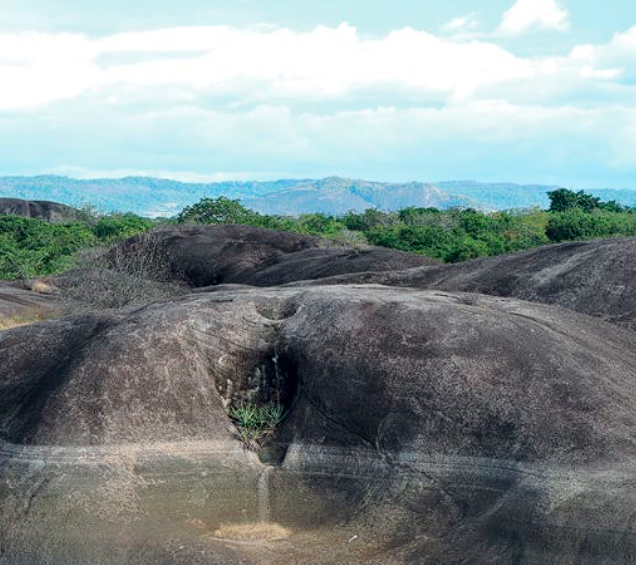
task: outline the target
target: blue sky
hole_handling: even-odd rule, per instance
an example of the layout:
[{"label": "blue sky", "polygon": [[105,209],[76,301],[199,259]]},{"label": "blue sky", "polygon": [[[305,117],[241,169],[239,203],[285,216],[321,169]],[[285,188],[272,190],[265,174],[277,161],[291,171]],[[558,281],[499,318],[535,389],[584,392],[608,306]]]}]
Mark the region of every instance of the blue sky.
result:
[{"label": "blue sky", "polygon": [[0,175],[60,174],[83,177],[143,174],[188,180],[263,179],[338,175],[381,180],[434,180],[467,179],[545,183],[576,187],[636,187],[636,3],[632,0],[506,0],[429,2],[361,0],[354,1],[252,0],[112,1],[99,3],[76,0],[0,0]]}]

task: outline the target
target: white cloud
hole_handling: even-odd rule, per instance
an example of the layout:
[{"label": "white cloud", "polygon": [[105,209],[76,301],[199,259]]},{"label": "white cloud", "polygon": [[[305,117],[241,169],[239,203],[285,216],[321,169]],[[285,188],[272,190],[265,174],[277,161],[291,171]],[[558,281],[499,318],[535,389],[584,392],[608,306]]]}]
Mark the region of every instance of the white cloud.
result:
[{"label": "white cloud", "polygon": [[517,0],[515,4],[504,13],[497,32],[503,35],[516,35],[537,29],[562,31],[566,31],[569,27],[569,13],[565,8],[561,6],[557,0]]},{"label": "white cloud", "polygon": [[388,106],[350,110],[319,109],[303,112],[287,106],[259,106],[247,111],[191,107],[164,109],[136,108],[132,115],[126,107],[106,106],[96,111],[89,99],[82,98],[71,105],[57,105],[46,110],[46,121],[37,113],[15,112],[2,120],[0,142],[10,140],[0,153],[0,170],[17,174],[48,172],[94,177],[148,174],[185,180],[317,177],[336,175],[392,180],[434,180],[457,178],[474,178],[562,184],[583,188],[597,185],[632,186],[636,163],[633,149],[636,129],[636,110],[631,106],[611,104],[595,107],[511,103],[504,100],[467,101],[438,108]]},{"label": "white cloud", "polygon": [[608,44],[600,45],[584,45],[578,46],[572,50],[570,56],[572,60],[577,61],[592,68],[599,68],[612,69],[616,78],[636,79],[636,25],[625,32],[616,33]]},{"label": "white cloud", "polygon": [[444,24],[441,28],[442,33],[451,35],[455,34],[472,33],[479,29],[480,23],[476,14],[473,13],[468,15],[457,17]]},{"label": "white cloud", "polygon": [[[635,32],[616,37],[611,45],[593,47],[586,57],[584,47],[563,58],[518,57],[492,41],[438,36],[409,28],[397,30],[377,39],[362,38],[354,27],[343,24],[336,28],[319,27],[306,34],[285,29],[240,29],[224,26],[182,28],[119,34],[96,40],[70,34],[0,34],[0,110],[27,108],[86,95],[96,104],[160,106],[225,104],[241,107],[263,104],[309,104],[330,101],[336,103],[365,99],[376,103],[393,104],[421,102],[444,104],[461,100],[522,95],[519,86],[527,87],[526,98],[582,87],[611,80],[634,64]],[[469,18],[450,26],[457,30],[471,25]],[[605,65],[611,58],[621,65],[615,67]]]},{"label": "white cloud", "polygon": [[322,27],[304,33],[278,28],[195,27],[117,34],[93,40],[80,34],[0,34],[0,165],[28,168],[31,161],[50,171],[65,164],[86,171],[148,172],[194,179],[218,170],[236,178],[331,173],[379,176],[385,163],[413,178],[479,176],[495,154],[521,170],[531,154],[547,162],[562,155],[563,167],[588,171],[591,164],[636,171],[634,158],[636,79],[636,27],[615,36],[605,45],[582,45],[558,57],[518,56],[497,44],[496,36],[478,38],[461,29],[471,28],[471,18],[449,26],[446,37],[405,27],[378,38],[365,38],[352,26]]},{"label": "white cloud", "polygon": [[55,35],[38,33],[12,34],[0,33],[0,109],[28,107],[57,100],[72,98],[91,88],[98,82],[100,71],[93,61],[96,51],[90,41],[80,35],[70,34],[59,34]]}]

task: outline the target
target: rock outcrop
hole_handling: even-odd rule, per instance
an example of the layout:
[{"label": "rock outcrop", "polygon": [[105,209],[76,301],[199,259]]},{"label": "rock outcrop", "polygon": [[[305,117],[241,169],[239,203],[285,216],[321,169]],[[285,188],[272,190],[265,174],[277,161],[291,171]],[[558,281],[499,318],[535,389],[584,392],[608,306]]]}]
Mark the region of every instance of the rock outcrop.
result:
[{"label": "rock outcrop", "polygon": [[[0,282],[0,331],[10,326],[49,317],[57,308],[58,304],[54,296],[47,292],[38,292],[20,287],[14,284],[4,283]],[[52,287],[43,283],[35,283],[35,288],[51,289]]]},{"label": "rock outcrop", "polygon": [[56,202],[46,201],[33,201],[14,198],[0,198],[0,215],[13,215],[32,218],[36,218],[53,222],[59,222],[71,220],[75,218],[77,214],[77,209]]},{"label": "rock outcrop", "polygon": [[[192,294],[140,308],[72,317],[0,333],[0,437],[0,541],[5,563],[83,563],[298,563],[424,563],[565,564],[632,563],[636,543],[631,527],[636,494],[632,485],[636,462],[636,334],[568,310],[509,299],[447,292],[346,285],[277,289],[230,289]],[[265,403],[282,402],[287,417],[259,454],[267,466],[241,444],[224,407],[244,402]],[[257,546],[233,545],[208,535],[221,523],[257,521],[265,516],[294,532],[287,541]]]},{"label": "rock outcrop", "polygon": [[[515,254],[444,266],[416,255],[372,247],[326,247],[318,238],[241,226],[180,226],[161,229],[125,242],[113,255],[126,272],[126,261],[142,260],[144,272],[157,283],[187,282],[175,296],[128,309],[96,311],[0,331],[0,564],[133,565],[287,564],[606,565],[633,563],[636,552],[633,517],[636,500],[636,306],[636,239],[617,239],[549,246]],[[232,407],[272,405],[281,404],[285,417],[265,442],[248,441],[227,414]],[[60,299],[4,283],[0,288],[0,316],[27,318],[53,311]],[[221,532],[258,535],[256,541],[228,540]]]},{"label": "rock outcrop", "polygon": [[556,305],[597,317],[636,330],[636,238],[615,238],[610,239],[544,246],[516,254],[502,255],[450,265],[377,273],[357,273],[323,279],[320,284],[350,284],[361,283],[453,291],[460,291],[512,297],[530,301]]},{"label": "rock outcrop", "polygon": [[367,271],[391,271],[426,265],[434,265],[438,262],[426,257],[380,247],[354,247],[340,246],[326,247],[323,240],[316,237],[238,225],[216,225],[194,226],[186,225],[155,230],[148,236],[140,236],[123,243],[124,252],[140,244],[152,247],[153,253],[162,259],[175,276],[185,279],[192,286],[201,287],[219,284],[241,284],[257,286],[274,286],[300,280],[315,279],[347,273]]},{"label": "rock outcrop", "polygon": [[[3,438],[17,444],[76,445],[230,438],[222,405],[243,400],[266,403],[278,397],[286,403],[309,397],[313,407],[331,407],[328,422],[341,413],[342,439],[331,429],[332,443],[401,449],[407,444],[418,451],[524,460],[592,461],[628,455],[636,424],[630,420],[631,395],[636,393],[634,335],[571,312],[503,299],[375,287],[342,287],[201,293],[122,312],[87,314],[14,330],[1,336],[0,347],[3,365],[1,404]],[[320,411],[311,415],[298,440],[330,437],[320,424]],[[400,438],[389,425],[398,415],[399,426],[412,429]]]}]

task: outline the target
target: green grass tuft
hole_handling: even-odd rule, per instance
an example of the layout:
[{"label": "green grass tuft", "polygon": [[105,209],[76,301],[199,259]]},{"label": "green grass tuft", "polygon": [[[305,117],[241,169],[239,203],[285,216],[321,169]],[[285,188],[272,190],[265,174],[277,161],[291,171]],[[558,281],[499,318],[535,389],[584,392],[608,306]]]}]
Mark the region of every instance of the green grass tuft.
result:
[{"label": "green grass tuft", "polygon": [[284,407],[280,404],[275,404],[259,405],[248,403],[241,403],[235,406],[230,406],[227,411],[238,431],[240,439],[247,445],[253,445],[254,443],[261,445],[275,430],[284,418]]}]

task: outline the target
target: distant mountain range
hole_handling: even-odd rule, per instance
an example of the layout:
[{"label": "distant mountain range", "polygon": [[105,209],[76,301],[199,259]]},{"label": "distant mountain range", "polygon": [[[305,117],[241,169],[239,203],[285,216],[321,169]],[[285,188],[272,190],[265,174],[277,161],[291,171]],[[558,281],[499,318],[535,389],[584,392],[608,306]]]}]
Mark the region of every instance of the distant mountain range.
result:
[{"label": "distant mountain range", "polygon": [[[410,206],[448,208],[457,206],[493,210],[538,206],[544,208],[548,206],[547,192],[559,187],[543,185],[522,185],[510,183],[484,183],[472,181],[389,183],[332,177],[319,180],[307,179],[291,179],[265,182],[241,181],[206,183],[185,183],[172,180],[146,177],[129,177],[118,179],[79,180],[66,177],[44,175],[32,177],[0,177],[0,196],[33,200],[50,200],[74,206],[92,205],[102,212],[129,211],[148,216],[170,216],[205,197],[215,198],[222,196],[240,200],[246,206],[263,213],[294,215],[313,212],[332,214],[343,214],[350,210],[360,211],[370,208],[394,210]],[[636,190],[590,189],[585,191],[607,200],[615,200],[629,206],[636,206]]]}]

